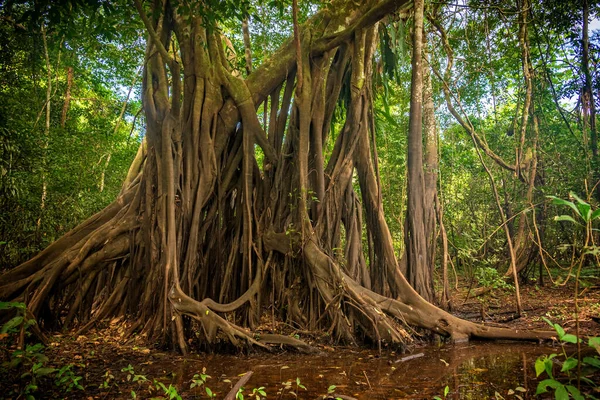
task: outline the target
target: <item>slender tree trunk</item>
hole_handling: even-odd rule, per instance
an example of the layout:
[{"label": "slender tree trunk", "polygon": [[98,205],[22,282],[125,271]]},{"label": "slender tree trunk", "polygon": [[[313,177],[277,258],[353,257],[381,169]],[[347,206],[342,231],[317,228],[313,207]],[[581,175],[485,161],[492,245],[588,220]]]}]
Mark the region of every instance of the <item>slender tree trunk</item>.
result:
[{"label": "slender tree trunk", "polygon": [[[529,35],[528,30],[531,2],[524,0],[520,17],[519,41],[521,45],[522,61],[522,68],[526,89],[520,128],[519,161],[518,159],[520,178],[527,184],[526,195],[526,203],[530,205],[533,201],[537,171],[537,121],[534,112],[533,68],[531,60]],[[518,272],[524,270],[530,262],[534,249],[530,231],[527,225],[528,215],[521,213],[517,232],[515,236],[514,245],[517,258],[516,268]],[[530,139],[525,150],[527,132],[529,132]],[[513,273],[509,269],[506,274],[507,278]],[[534,120],[531,128],[529,123],[530,119]]]},{"label": "slender tree trunk", "polygon": [[582,96],[582,102],[583,120],[582,122],[584,133],[589,132],[590,138],[590,147],[592,154],[592,186],[596,188],[594,192],[597,199],[600,199],[600,185],[596,185],[600,178],[600,164],[598,146],[598,141],[596,123],[596,110],[593,92],[593,84],[592,75],[590,71],[589,40],[589,17],[590,7],[589,0],[583,0],[582,42],[582,54],[581,65],[584,76],[584,84]]},{"label": "slender tree trunk", "polygon": [[[136,84],[139,77],[140,68],[137,72],[128,91],[126,98],[122,106],[114,128],[112,133],[114,137],[117,133],[127,107],[132,91]],[[106,154],[106,159],[103,165],[98,187],[100,192],[103,192],[105,184],[105,174],[110,162],[112,155],[112,147]],[[66,115],[64,107],[63,109],[63,114]]]},{"label": "slender tree trunk", "polygon": [[45,103],[45,123],[42,144],[42,160],[41,175],[42,183],[40,203],[40,211],[37,223],[37,233],[40,234],[42,219],[46,207],[47,189],[47,155],[49,144],[50,135],[51,115],[52,76],[51,67],[46,32],[44,25],[42,25],[41,30],[44,51],[44,55],[47,73],[47,83]]},{"label": "slender tree trunk", "polygon": [[247,16],[242,22],[242,28],[244,45],[245,53],[244,51],[245,56],[246,68],[246,73],[249,75],[252,71],[252,53],[250,36]]},{"label": "slender tree trunk", "polygon": [[428,57],[426,34],[423,35],[424,47],[424,53],[423,76],[424,83],[423,98],[423,129],[425,136],[424,173],[424,199],[423,203],[424,215],[424,223],[427,251],[426,266],[429,270],[429,279],[433,285],[433,274],[436,258],[437,241],[438,233],[437,226],[438,218],[436,205],[438,193],[437,189],[439,164],[438,157],[438,140],[437,127],[434,110],[433,90]]},{"label": "slender tree trunk", "polygon": [[61,127],[64,128],[66,123],[68,110],[69,110],[71,97],[71,90],[73,82],[73,72],[74,72],[72,67],[67,67],[67,87],[65,93],[65,97],[61,117]]},{"label": "slender tree trunk", "polygon": [[426,236],[424,203],[425,195],[425,188],[423,168],[423,125],[422,121],[423,107],[423,16],[424,1],[416,0],[414,4],[414,20],[411,93],[407,155],[408,181],[408,199],[405,229],[405,245],[407,260],[407,279],[420,295],[430,301],[434,299],[433,284],[430,261],[427,246],[429,241]]}]

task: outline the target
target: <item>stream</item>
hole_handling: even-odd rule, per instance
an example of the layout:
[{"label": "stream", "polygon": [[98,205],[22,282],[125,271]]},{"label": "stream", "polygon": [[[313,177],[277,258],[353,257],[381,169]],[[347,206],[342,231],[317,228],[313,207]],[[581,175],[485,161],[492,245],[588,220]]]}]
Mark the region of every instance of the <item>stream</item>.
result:
[{"label": "stream", "polygon": [[[535,359],[541,355],[559,352],[559,348],[536,344],[479,342],[466,344],[417,347],[411,353],[399,354],[388,351],[364,350],[353,348],[338,348],[315,355],[284,353],[272,355],[261,353],[237,356],[232,355],[206,354],[191,356],[176,361],[170,360],[168,354],[160,353],[144,368],[159,376],[171,376],[172,383],[176,384],[183,398],[207,398],[203,388],[189,389],[190,379],[204,368],[209,376],[206,385],[222,399],[245,371],[254,371],[253,375],[245,386],[244,396],[247,400],[253,388],[264,387],[268,399],[295,399],[291,391],[297,393],[299,399],[314,399],[325,394],[331,385],[336,385],[335,393],[362,399],[431,399],[436,395],[443,398],[444,388],[449,387],[448,399],[483,399],[494,398],[497,392],[508,400],[518,394],[524,398],[533,397],[537,384],[534,367]],[[292,386],[286,389],[284,382],[290,381]],[[522,390],[510,395],[510,390]],[[297,387],[297,378],[303,387]]]}]

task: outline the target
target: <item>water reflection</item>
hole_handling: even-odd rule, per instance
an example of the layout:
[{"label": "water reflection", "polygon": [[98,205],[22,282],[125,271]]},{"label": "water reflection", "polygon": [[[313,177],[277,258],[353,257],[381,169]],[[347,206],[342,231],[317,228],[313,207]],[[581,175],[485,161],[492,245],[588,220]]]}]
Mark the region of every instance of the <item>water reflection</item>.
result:
[{"label": "water reflection", "polygon": [[[509,391],[522,390],[527,392],[515,392],[525,398],[532,397],[536,387],[534,365],[535,359],[542,354],[550,354],[557,349],[534,344],[496,343],[479,343],[466,345],[433,346],[415,349],[411,359],[410,354],[383,353],[379,355],[376,351],[342,349],[311,356],[287,353],[275,355],[258,354],[242,356],[202,355],[187,358],[183,361],[157,360],[152,368],[174,372],[181,393],[186,397],[193,398],[200,395],[200,391],[189,390],[189,380],[204,367],[212,377],[207,384],[221,398],[228,392],[232,382],[236,383],[239,374],[251,370],[255,373],[246,386],[246,395],[255,387],[264,386],[269,398],[293,399],[290,391],[297,392],[299,399],[314,399],[327,393],[328,386],[335,385],[337,393],[362,399],[431,399],[436,395],[442,395],[446,384],[450,390],[448,398],[461,399],[493,399],[497,393],[506,398],[516,398],[508,395]],[[297,377],[307,390],[296,386]],[[286,390],[282,383],[289,381],[293,384]]]}]

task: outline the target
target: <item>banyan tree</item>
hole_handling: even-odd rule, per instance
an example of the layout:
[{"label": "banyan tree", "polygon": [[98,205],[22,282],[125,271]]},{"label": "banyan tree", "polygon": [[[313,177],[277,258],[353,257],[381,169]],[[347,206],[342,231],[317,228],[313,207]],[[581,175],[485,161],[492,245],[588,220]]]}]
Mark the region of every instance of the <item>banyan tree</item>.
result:
[{"label": "banyan tree", "polygon": [[[282,344],[301,347],[303,343],[291,337],[264,332],[254,334],[262,315],[269,306],[276,318],[298,329],[329,332],[334,340],[345,343],[403,344],[411,340],[410,325],[461,341],[471,337],[524,339],[545,336],[543,332],[526,332],[482,326],[457,318],[422,298],[401,272],[384,214],[376,151],[372,82],[381,49],[380,26],[400,14],[413,15],[413,82],[411,108],[411,134],[419,134],[409,141],[409,169],[409,214],[406,266],[407,276],[421,268],[431,268],[424,241],[423,183],[421,144],[423,0],[334,0],[300,25],[295,21],[293,36],[270,58],[244,75],[231,66],[228,42],[207,2],[160,0],[144,3],[134,0],[148,35],[143,72],[142,99],[146,122],[145,137],[117,199],[30,260],[0,276],[0,299],[8,301],[23,301],[43,329],[77,328],[81,333],[103,319],[125,316],[131,329],[156,343],[169,344],[185,352],[189,338],[198,334],[204,343],[228,342],[236,346]],[[339,122],[331,124],[335,111]]]}]

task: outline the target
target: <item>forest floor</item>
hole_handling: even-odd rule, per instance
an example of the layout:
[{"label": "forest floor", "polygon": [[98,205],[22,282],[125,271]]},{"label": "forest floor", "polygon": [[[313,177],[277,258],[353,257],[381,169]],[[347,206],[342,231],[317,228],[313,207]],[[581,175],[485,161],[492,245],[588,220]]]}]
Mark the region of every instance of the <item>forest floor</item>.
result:
[{"label": "forest floor", "polygon": [[[196,352],[187,356],[146,346],[140,337],[124,338],[127,326],[119,321],[111,321],[83,335],[53,334],[43,352],[48,358],[42,366],[58,368],[72,365],[60,378],[40,377],[35,384],[40,387],[32,391],[35,398],[114,399],[139,398],[192,399],[209,398],[209,392],[221,400],[246,371],[254,371],[254,375],[245,386],[244,398],[261,399],[261,389],[269,399],[322,398],[330,391],[358,398],[432,398],[443,393],[445,385],[451,387],[457,398],[494,398],[498,391],[510,393],[515,387],[526,388],[525,399],[535,392],[533,365],[538,356],[557,352],[557,344],[485,343],[457,346],[437,341],[436,345],[420,343],[411,346],[403,352],[385,348],[381,354],[376,350],[333,346],[324,336],[283,329],[286,334],[295,335],[315,346],[317,353],[308,355],[281,350],[275,353],[266,353],[259,350],[233,354]],[[496,326],[524,329],[550,329],[543,317],[560,324],[569,332],[575,332],[573,282],[564,286],[527,284],[520,287],[524,314],[516,319],[514,291],[495,289],[480,297],[467,297],[469,282],[461,282],[458,289],[452,292],[453,313],[463,318]],[[582,336],[600,336],[600,283],[597,279],[581,292],[579,302],[580,332]],[[17,399],[31,379],[25,368],[17,371],[1,367],[0,372],[0,399]],[[6,338],[1,338],[0,345],[2,362],[9,358]],[[273,327],[265,320],[264,332]],[[506,382],[506,373],[516,379]]]}]

